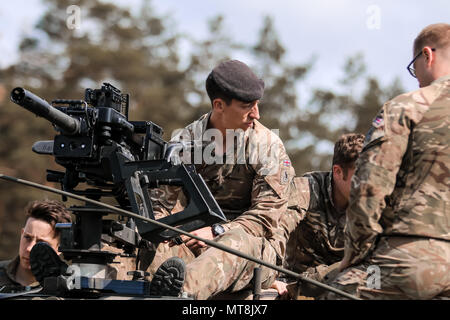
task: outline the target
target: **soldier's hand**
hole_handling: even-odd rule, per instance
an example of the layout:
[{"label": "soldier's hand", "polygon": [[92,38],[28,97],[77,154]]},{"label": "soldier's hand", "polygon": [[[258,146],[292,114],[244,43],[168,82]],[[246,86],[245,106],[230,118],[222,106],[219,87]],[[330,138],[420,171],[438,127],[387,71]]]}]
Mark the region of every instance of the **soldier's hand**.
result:
[{"label": "soldier's hand", "polygon": [[277,290],[279,296],[283,296],[288,294],[287,285],[286,283],[278,280],[275,280],[270,287],[271,288]]},{"label": "soldier's hand", "polygon": [[[206,247],[208,246],[202,241],[200,241],[196,239],[185,237],[187,236],[182,236],[182,238],[185,243],[188,248],[192,250],[195,250]],[[203,228],[196,230],[192,232],[191,233],[202,238],[204,238],[208,240],[212,240],[214,237],[212,233],[211,227],[208,226]],[[183,237],[185,238],[184,240]]]},{"label": "soldier's hand", "polygon": [[[196,250],[207,247],[207,244],[206,244],[202,241],[183,235],[180,236],[181,239],[189,249],[193,251]],[[208,240],[212,240],[214,237],[212,233],[211,227],[208,226],[191,232],[192,234]],[[172,240],[168,245],[172,246],[176,244]]]}]

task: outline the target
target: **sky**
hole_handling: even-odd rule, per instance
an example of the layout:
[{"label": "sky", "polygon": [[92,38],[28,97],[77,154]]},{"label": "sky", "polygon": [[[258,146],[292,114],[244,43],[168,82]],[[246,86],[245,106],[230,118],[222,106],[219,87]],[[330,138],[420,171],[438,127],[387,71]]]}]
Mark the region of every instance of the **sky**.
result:
[{"label": "sky", "polygon": [[[199,39],[207,35],[207,21],[219,14],[223,14],[228,34],[243,43],[255,43],[265,15],[271,16],[282,44],[287,50],[287,61],[297,64],[308,63],[314,55],[317,60],[307,78],[311,88],[317,86],[332,88],[342,76],[342,69],[346,58],[361,52],[367,65],[367,72],[380,80],[383,86],[390,84],[397,76],[407,92],[418,88],[417,80],[411,77],[405,69],[412,57],[412,43],[416,35],[426,26],[433,23],[442,22],[450,23],[450,0],[430,0],[426,1],[410,0],[317,0],[311,1],[289,0],[188,0],[153,0],[151,3],[157,14],[169,14],[178,31],[185,31]],[[22,0],[8,1],[1,0],[0,5],[0,68],[15,62],[17,58],[17,47],[21,35],[31,32],[35,23],[45,10],[41,0]],[[135,6],[138,0],[117,0],[113,2]]]}]

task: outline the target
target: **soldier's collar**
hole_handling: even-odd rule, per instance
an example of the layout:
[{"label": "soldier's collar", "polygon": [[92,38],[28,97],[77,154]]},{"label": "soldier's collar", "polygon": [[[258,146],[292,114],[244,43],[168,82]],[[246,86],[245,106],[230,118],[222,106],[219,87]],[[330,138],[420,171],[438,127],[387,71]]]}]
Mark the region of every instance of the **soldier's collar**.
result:
[{"label": "soldier's collar", "polygon": [[433,84],[443,82],[449,80],[450,80],[450,75],[446,75],[446,76],[441,77],[435,80],[430,84]]},{"label": "soldier's collar", "polygon": [[326,187],[328,195],[328,196],[333,207],[336,208],[334,203],[333,196],[333,186],[332,188],[333,180],[333,173],[331,170],[327,178],[326,179]]},{"label": "soldier's collar", "polygon": [[201,130],[202,130],[201,134],[203,135],[208,128],[208,124],[211,116],[212,115],[212,111],[211,111],[206,114],[205,114],[199,119],[201,122]]},{"label": "soldier's collar", "polygon": [[20,262],[20,258],[18,254],[16,257],[16,258],[9,263],[5,270],[8,277],[13,281],[17,283],[16,278],[16,272]]}]

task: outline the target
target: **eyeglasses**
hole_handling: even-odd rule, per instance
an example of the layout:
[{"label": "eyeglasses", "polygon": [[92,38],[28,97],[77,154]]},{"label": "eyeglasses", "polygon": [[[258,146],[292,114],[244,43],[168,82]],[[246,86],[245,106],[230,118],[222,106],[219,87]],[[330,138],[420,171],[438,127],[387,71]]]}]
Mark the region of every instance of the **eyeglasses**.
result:
[{"label": "eyeglasses", "polygon": [[[423,54],[423,50],[421,50],[408,65],[407,68],[407,69],[411,75],[412,76],[415,78],[417,78],[415,68],[413,66],[414,62]],[[434,51],[437,49],[433,48],[430,50]]]}]

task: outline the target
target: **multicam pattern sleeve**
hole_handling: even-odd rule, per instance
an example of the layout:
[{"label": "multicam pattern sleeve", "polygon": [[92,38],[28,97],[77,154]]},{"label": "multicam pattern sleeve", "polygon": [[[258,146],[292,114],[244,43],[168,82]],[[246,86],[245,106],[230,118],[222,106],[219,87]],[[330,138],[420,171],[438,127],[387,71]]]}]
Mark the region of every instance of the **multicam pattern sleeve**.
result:
[{"label": "multicam pattern sleeve", "polygon": [[[270,156],[263,160],[260,153],[257,161],[252,161],[254,169],[256,173],[253,179],[251,194],[251,204],[249,209],[244,212],[230,223],[224,225],[225,229],[233,228],[238,225],[242,226],[248,233],[258,237],[264,237],[268,239],[274,236],[275,231],[278,227],[280,217],[287,211],[289,197],[295,172],[282,142],[279,137],[258,123],[255,129],[256,137],[250,138],[250,144],[254,143],[258,143],[258,149],[263,150]],[[267,140],[267,135],[271,136]],[[249,159],[252,159],[251,154]]]},{"label": "multicam pattern sleeve", "polygon": [[296,272],[303,272],[310,267],[321,267],[316,269],[322,269],[327,266],[342,260],[344,252],[344,235],[343,231],[345,226],[345,210],[338,210],[334,205],[332,197],[332,172],[315,171],[307,173],[300,177],[295,178],[297,194],[304,199],[299,202],[307,213],[303,220],[291,222],[294,230],[290,236],[287,245],[285,265],[287,268]]},{"label": "multicam pattern sleeve", "polygon": [[[249,130],[245,132],[244,136],[238,135],[246,141],[243,145],[235,145],[234,161],[228,163],[228,158],[224,159],[223,163],[196,163],[196,170],[202,176],[216,200],[230,221],[224,225],[225,231],[241,225],[246,231],[255,236],[271,238],[278,224],[281,214],[286,211],[291,185],[295,172],[281,140],[276,134],[265,127],[256,120],[254,130]],[[156,218],[174,213],[186,203],[184,193],[178,188],[163,186],[152,191],[151,197]],[[197,121],[191,124],[182,132],[171,141],[178,141],[182,139],[197,141],[203,141],[206,130],[209,115],[204,115]]]},{"label": "multicam pattern sleeve", "polygon": [[356,170],[352,182],[349,205],[347,211],[347,220],[345,230],[345,256],[352,264],[356,264],[364,258],[373,244],[376,238],[383,230],[379,222],[382,210],[386,207],[385,197],[391,194],[394,189],[397,173],[408,144],[408,139],[411,123],[405,115],[401,104],[393,102],[387,102],[374,120],[371,128],[366,136],[366,140],[361,154],[356,163]]},{"label": "multicam pattern sleeve", "polygon": [[431,237],[446,239],[450,239],[448,219],[449,161],[448,143],[449,139],[450,77],[446,77],[420,90],[401,95],[386,103],[375,119],[366,137],[365,145],[356,165],[356,170],[352,180],[352,186],[345,233],[345,257],[352,265],[360,262],[371,249],[378,234]]},{"label": "multicam pattern sleeve", "polygon": [[[181,187],[175,186],[162,185],[157,188],[150,189],[149,191],[155,218],[159,219],[182,210],[185,205],[186,205],[187,201],[186,197]],[[199,120],[195,121],[182,130],[179,130],[177,134],[173,136],[170,142],[179,142],[187,138],[188,141],[199,140],[201,139],[202,132],[205,130],[209,114],[207,114],[202,116]]]}]

